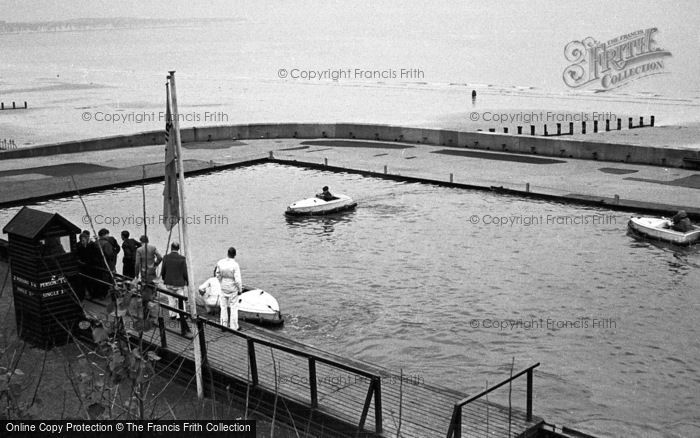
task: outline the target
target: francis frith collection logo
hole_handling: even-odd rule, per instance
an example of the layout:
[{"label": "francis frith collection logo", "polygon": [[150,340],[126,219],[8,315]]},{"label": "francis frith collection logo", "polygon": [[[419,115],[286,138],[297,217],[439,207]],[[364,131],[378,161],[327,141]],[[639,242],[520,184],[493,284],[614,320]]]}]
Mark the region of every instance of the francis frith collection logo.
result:
[{"label": "francis frith collection logo", "polygon": [[648,28],[621,35],[605,42],[599,42],[589,36],[581,41],[573,41],[567,44],[564,51],[566,59],[572,63],[563,71],[563,79],[566,85],[572,88],[578,88],[586,86],[597,87],[603,90],[611,90],[648,76],[665,72],[664,57],[672,56],[670,52],[660,47],[655,39],[657,28]]}]

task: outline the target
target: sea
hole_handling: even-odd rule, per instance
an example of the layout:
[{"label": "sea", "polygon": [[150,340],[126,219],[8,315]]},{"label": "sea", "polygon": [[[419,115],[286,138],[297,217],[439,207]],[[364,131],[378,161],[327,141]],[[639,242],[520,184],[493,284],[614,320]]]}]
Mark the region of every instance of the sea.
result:
[{"label": "sea", "polygon": [[[682,7],[666,8],[654,2],[632,2],[619,14],[610,14],[612,7],[603,1],[561,5],[556,2],[510,3],[471,2],[467,5],[380,2],[352,7],[334,2],[266,6],[264,2],[229,11],[230,20],[133,27],[0,34],[0,101],[7,107],[28,105],[26,110],[0,111],[0,139],[12,139],[17,147],[164,129],[166,74],[175,70],[181,127],[264,122],[361,122],[418,126],[500,130],[503,113],[512,121],[509,126],[573,121],[623,119],[655,116],[657,125],[700,123],[700,62],[697,57],[699,6],[689,1]],[[664,67],[634,75],[606,90],[601,77],[575,89],[564,82],[565,72],[573,63],[589,70],[591,59],[576,63],[567,59],[565,50],[570,43],[591,38],[601,44],[651,28],[651,47],[669,55],[650,56]],[[611,54],[609,63],[625,64]],[[630,68],[647,64],[630,62]]]},{"label": "sea", "polygon": [[[700,347],[698,327],[700,264],[697,251],[675,250],[638,241],[625,234],[625,219],[615,212],[292,168],[268,165],[196,177],[199,216],[196,273],[204,279],[220,254],[206,253],[207,248],[237,244],[246,281],[277,295],[289,318],[283,333],[325,349],[383,365],[432,384],[451,387],[472,394],[508,375],[514,360],[516,370],[540,361],[535,380],[535,413],[549,420],[603,436],[700,436]],[[0,140],[11,140],[20,147],[163,129],[166,74],[175,70],[181,127],[266,122],[358,122],[484,130],[502,125],[493,116],[529,118],[622,118],[654,115],[658,125],[693,125],[700,122],[699,6],[694,3],[628,2],[511,2],[427,3],[413,2],[346,5],[340,2],[250,3],[230,12],[230,19],[130,28],[105,28],[0,34],[0,102],[29,108],[0,111]],[[663,67],[655,74],[629,81],[614,89],[604,89],[600,82],[572,89],[564,82],[567,44],[589,38],[612,45],[650,30]],[[327,182],[366,194],[356,212],[333,219],[289,221],[280,207]],[[87,195],[93,216],[140,216],[140,188]],[[42,204],[79,224],[84,214],[78,200],[68,199]],[[473,210],[521,218],[518,224],[469,224]],[[215,191],[223,183],[239,188],[240,199],[223,201]],[[149,205],[158,206],[162,187],[148,185]],[[566,223],[566,218],[594,218],[595,223]],[[3,225],[16,210],[0,211]]]}]

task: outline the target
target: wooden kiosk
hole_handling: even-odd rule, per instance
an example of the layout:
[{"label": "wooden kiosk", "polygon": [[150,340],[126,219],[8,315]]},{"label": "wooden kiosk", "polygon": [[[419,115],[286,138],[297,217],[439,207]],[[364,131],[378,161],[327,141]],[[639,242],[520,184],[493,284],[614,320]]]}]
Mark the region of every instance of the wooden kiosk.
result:
[{"label": "wooden kiosk", "polygon": [[76,235],[80,233],[80,229],[72,223],[58,214],[53,214],[29,208],[24,206],[2,230],[8,235],[8,250],[12,281],[17,329],[19,337],[33,345],[44,348],[65,344],[71,339],[71,332],[83,317],[83,312],[80,301],[73,291],[71,285],[77,277],[79,267],[75,252],[76,246]]}]

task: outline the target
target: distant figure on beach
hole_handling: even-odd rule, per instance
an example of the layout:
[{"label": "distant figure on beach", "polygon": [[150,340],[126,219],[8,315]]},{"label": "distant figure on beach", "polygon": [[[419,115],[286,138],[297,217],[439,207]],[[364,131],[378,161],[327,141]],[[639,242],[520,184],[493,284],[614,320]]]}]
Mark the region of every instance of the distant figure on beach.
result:
[{"label": "distant figure on beach", "polygon": [[238,320],[238,308],[239,296],[242,292],[242,281],[240,268],[235,259],[237,250],[233,247],[229,247],[226,258],[220,260],[217,264],[214,272],[221,285],[221,293],[219,303],[221,312],[220,317],[220,324],[231,328],[235,330],[239,329]]},{"label": "distant figure on beach", "polygon": [[130,237],[130,233],[126,230],[121,232],[123,255],[123,267],[122,274],[130,278],[135,278],[135,273],[136,251],[142,245],[134,239]]},{"label": "distant figure on beach", "polygon": [[145,282],[152,282],[157,278],[156,269],[163,259],[156,247],[148,243],[149,241],[147,236],[143,235],[139,239],[142,245],[136,250],[135,271],[135,279],[140,278]]},{"label": "distant figure on beach", "polygon": [[332,195],[329,191],[329,187],[328,186],[324,186],[321,193],[317,194],[316,197],[325,201],[330,201],[336,199],[336,197]]},{"label": "distant figure on beach", "polygon": [[685,233],[691,231],[693,228],[693,226],[685,211],[684,210],[680,210],[673,216],[672,221],[672,228],[673,230]]}]

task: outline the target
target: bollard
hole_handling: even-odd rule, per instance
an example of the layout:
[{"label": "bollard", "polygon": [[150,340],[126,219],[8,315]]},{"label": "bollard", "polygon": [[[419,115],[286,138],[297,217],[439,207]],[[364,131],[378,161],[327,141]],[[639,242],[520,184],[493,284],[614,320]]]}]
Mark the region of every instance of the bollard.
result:
[{"label": "bollard", "polygon": [[628,120],[628,129],[633,129],[633,121],[632,117],[629,117]]},{"label": "bollard", "polygon": [[593,125],[593,132],[596,133],[598,132],[598,121],[596,120],[594,120]]},{"label": "bollard", "polygon": [[450,173],[449,179],[450,183],[453,183],[454,179],[453,178],[453,173]]},{"label": "bollard", "polygon": [[619,205],[620,198],[619,195],[615,194],[614,197],[614,203],[615,205]]},{"label": "bollard", "polygon": [[324,158],[324,165],[327,166],[328,166],[328,158],[326,158],[328,157]]},{"label": "bollard", "polygon": [[651,116],[650,117],[650,126],[653,127],[654,127],[655,121],[655,116],[653,115]]},{"label": "bollard", "polygon": [[27,103],[28,102],[24,101],[24,108],[27,109]]},{"label": "bollard", "polygon": [[548,131],[546,123],[544,126],[544,136],[548,136]]},{"label": "bollard", "polygon": [[643,115],[641,118],[640,116],[639,123],[639,127],[643,127],[644,125],[644,120]]},{"label": "bollard", "polygon": [[581,134],[586,134],[586,123],[584,120],[581,124]]},{"label": "bollard", "polygon": [[617,130],[621,130],[621,122],[622,124],[621,118],[618,118],[617,121]]},{"label": "bollard", "polygon": [[522,134],[522,126],[518,126],[517,128],[517,132],[518,134]]},{"label": "bollard", "polygon": [[508,133],[508,128],[506,127],[504,127],[504,133]]},{"label": "bollard", "polygon": [[535,133],[535,126],[533,125],[530,126],[531,135],[533,135],[534,137]]},{"label": "bollard", "polygon": [[606,132],[610,131],[610,120],[608,119],[606,119],[606,129],[605,127]]},{"label": "bollard", "polygon": [[574,124],[573,122],[569,122],[569,135],[573,135],[574,133]]},{"label": "bollard", "polygon": [[12,105],[13,109],[16,109],[15,103],[13,100]]},{"label": "bollard", "polygon": [[1,103],[0,104],[0,110],[4,110],[4,102],[3,102]]},{"label": "bollard", "polygon": [[269,152],[269,157],[270,159],[274,159],[274,155],[272,150],[270,151]]},{"label": "bollard", "polygon": [[530,183],[528,183],[530,182],[526,183],[526,192],[528,192],[529,194],[530,190]]},{"label": "bollard", "polygon": [[561,135],[561,123],[556,123],[557,129],[557,135]]},{"label": "bollard", "polygon": [[387,174],[387,165],[384,165],[384,174]]}]

